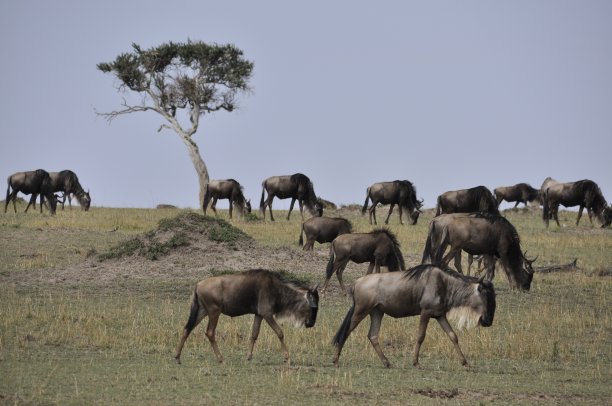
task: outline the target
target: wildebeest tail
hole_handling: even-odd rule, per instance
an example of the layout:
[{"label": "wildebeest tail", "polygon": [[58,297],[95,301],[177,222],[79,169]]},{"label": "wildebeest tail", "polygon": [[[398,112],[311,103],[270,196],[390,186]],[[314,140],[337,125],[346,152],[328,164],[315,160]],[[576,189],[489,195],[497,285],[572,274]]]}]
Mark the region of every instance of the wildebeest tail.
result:
[{"label": "wildebeest tail", "polygon": [[198,289],[194,290],[189,317],[187,322],[184,328],[188,331],[192,331],[195,327],[197,323],[198,314],[199,312],[200,306],[197,294],[197,290]]},{"label": "wildebeest tail", "polygon": [[548,200],[548,189],[546,189],[541,195],[542,204],[543,208],[543,220],[547,220],[550,218]]},{"label": "wildebeest tail", "polygon": [[432,263],[437,266],[441,266],[444,254],[444,253],[448,245],[448,230],[446,226],[442,230],[441,235],[437,242],[438,242],[437,246],[433,253],[433,259]]},{"label": "wildebeest tail", "polygon": [[262,182],[262,192],[260,202],[260,211],[264,211],[264,200],[266,185],[266,181]]},{"label": "wildebeest tail", "polygon": [[332,344],[335,346],[343,346],[345,342],[348,337],[351,320],[353,316],[355,310],[354,291],[353,293],[353,304],[344,319],[337,332],[332,340]]},{"label": "wildebeest tail", "polygon": [[441,196],[438,196],[437,201],[436,209],[436,213],[435,215],[436,217],[440,215],[441,213]]},{"label": "wildebeest tail", "polygon": [[368,202],[370,195],[370,189],[368,186],[366,193],[366,197],[365,202],[362,208],[362,214],[365,214],[366,210],[367,210]]},{"label": "wildebeest tail", "polygon": [[432,243],[433,235],[435,227],[435,222],[432,221],[429,228],[429,232],[427,237],[425,246],[422,257],[422,261],[421,264],[426,264],[431,262],[431,257]]},{"label": "wildebeest tail", "polygon": [[11,183],[11,177],[10,175],[7,179],[7,189],[5,203],[6,201],[8,205],[8,200],[10,195]]},{"label": "wildebeest tail", "polygon": [[326,272],[326,277],[327,279],[331,278],[331,277],[333,273],[333,266],[335,257],[334,248],[334,244],[332,241],[330,248],[330,257],[327,265]]},{"label": "wildebeest tail", "polygon": [[299,243],[298,241],[300,247],[304,246],[303,245],[303,236],[304,228],[304,224],[302,223],[300,235],[299,239]]}]

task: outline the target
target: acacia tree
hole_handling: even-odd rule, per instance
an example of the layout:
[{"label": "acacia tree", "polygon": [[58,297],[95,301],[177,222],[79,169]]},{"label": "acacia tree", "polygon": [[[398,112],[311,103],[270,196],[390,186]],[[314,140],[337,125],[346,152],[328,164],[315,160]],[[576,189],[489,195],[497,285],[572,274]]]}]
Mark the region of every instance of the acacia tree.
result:
[{"label": "acacia tree", "polygon": [[183,141],[197,173],[199,181],[199,201],[202,208],[206,186],[209,181],[208,169],[200,154],[199,149],[193,138],[198,129],[200,117],[206,114],[221,110],[232,111],[236,108],[236,97],[238,93],[249,91],[248,80],[252,77],[253,63],[243,58],[243,52],[232,45],[211,45],[200,41],[188,43],[175,43],[171,42],[143,51],[139,45],[132,44],[133,52],[119,54],[113,62],[97,64],[97,68],[105,73],[112,73],[118,80],[117,91],[124,91],[128,89],[140,95],[140,103],[132,104],[123,99],[121,110],[98,114],[107,118],[109,122],[120,115],[137,112],[153,111],[161,115],[166,122],[159,127],[158,132],[164,129],[173,129]]}]

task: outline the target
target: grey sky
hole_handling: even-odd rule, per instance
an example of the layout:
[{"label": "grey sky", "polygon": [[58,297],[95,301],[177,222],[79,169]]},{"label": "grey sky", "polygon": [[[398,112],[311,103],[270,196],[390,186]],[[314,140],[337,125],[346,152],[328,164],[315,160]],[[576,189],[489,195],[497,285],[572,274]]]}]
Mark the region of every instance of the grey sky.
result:
[{"label": "grey sky", "polygon": [[[526,181],[537,188],[548,175],[565,182],[588,178],[598,183],[607,199],[612,200],[612,1],[424,1],[420,2],[312,1],[306,2],[254,1],[5,1],[0,4],[0,117],[0,173],[4,178],[13,172],[41,168],[51,171],[73,169],[85,187],[90,189],[95,206],[152,207],[161,202],[197,208],[198,182],[182,141],[171,131],[156,132],[163,120],[154,113],[138,113],[117,118],[110,126],[93,112],[118,109],[122,96],[115,90],[113,78],[96,70],[96,63],[112,61],[119,53],[130,51],[132,41],[146,48],[170,41],[183,42],[187,39],[236,44],[254,64],[253,93],[240,97],[240,111],[204,116],[196,139],[213,178],[235,178],[244,185],[246,194],[258,206],[262,180],[270,176],[303,172],[312,179],[318,194],[337,203],[364,203],[366,186],[378,181],[408,179],[416,183],[418,198],[425,198],[425,207],[433,207],[440,192],[484,184],[490,188]],[[277,208],[288,207],[288,201],[274,204]]]}]

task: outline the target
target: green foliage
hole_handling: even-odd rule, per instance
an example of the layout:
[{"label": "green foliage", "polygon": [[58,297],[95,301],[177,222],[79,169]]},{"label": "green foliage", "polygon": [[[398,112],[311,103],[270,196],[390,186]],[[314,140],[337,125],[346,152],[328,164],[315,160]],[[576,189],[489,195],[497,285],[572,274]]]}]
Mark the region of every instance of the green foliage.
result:
[{"label": "green foliage", "polygon": [[99,255],[99,260],[101,261],[133,255],[137,250],[138,252],[144,248],[144,244],[141,239],[136,237],[125,241],[111,248],[106,252]]},{"label": "green foliage", "polygon": [[191,110],[198,108],[200,113],[221,110],[232,111],[235,107],[235,97],[238,91],[249,91],[248,82],[253,72],[253,63],[243,58],[243,51],[232,45],[207,44],[201,41],[182,43],[170,42],[145,50],[136,44],[132,44],[133,52],[120,54],[113,62],[100,63],[96,66],[101,72],[114,74],[121,83],[120,87],[126,87],[135,92],[146,93],[148,97],[158,97],[159,106],[167,113],[173,116],[177,109],[189,108]]}]

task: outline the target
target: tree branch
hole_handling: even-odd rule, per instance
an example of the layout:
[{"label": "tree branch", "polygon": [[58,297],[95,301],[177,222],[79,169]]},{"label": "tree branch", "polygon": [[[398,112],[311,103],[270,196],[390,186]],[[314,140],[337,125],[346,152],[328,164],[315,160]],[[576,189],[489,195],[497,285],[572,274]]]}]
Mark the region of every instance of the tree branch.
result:
[{"label": "tree branch", "polygon": [[151,110],[157,111],[157,109],[147,106],[143,105],[137,106],[128,105],[124,97],[121,105],[126,108],[119,110],[113,111],[106,113],[101,113],[94,109],[96,115],[103,117],[111,124],[112,120],[121,115],[127,114],[135,112],[141,112]]}]

